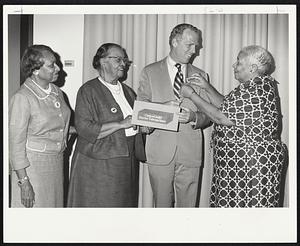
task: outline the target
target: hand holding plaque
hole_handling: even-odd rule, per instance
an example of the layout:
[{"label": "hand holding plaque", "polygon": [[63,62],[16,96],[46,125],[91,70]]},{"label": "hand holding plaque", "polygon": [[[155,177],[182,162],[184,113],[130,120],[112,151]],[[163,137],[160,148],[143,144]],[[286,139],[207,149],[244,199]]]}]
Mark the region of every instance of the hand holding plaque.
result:
[{"label": "hand holding plaque", "polygon": [[137,128],[132,124],[132,116],[130,115],[129,114],[126,118],[121,121],[120,122],[122,128],[127,129],[131,127]]}]

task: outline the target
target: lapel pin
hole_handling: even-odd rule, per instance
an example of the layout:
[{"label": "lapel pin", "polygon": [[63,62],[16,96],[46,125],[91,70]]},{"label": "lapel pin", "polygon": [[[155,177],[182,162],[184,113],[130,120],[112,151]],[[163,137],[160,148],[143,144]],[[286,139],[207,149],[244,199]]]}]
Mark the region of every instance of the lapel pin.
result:
[{"label": "lapel pin", "polygon": [[111,108],[111,112],[114,113],[118,112],[117,111],[117,109],[115,108]]},{"label": "lapel pin", "polygon": [[54,105],[56,108],[60,108],[60,104],[57,100],[54,104]]}]

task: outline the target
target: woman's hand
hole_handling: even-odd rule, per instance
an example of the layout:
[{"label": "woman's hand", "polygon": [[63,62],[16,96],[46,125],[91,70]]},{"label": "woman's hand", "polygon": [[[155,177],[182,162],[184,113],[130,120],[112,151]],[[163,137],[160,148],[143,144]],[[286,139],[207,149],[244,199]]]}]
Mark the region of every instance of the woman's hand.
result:
[{"label": "woman's hand", "polygon": [[191,83],[190,84],[198,86],[203,89],[207,89],[209,88],[209,84],[208,82],[202,75],[198,74],[193,74],[193,75],[189,77],[186,79],[187,83]]},{"label": "woman's hand", "polygon": [[20,184],[21,194],[21,203],[27,208],[32,208],[35,202],[35,194],[32,186],[29,180],[21,185]]},{"label": "woman's hand", "polygon": [[120,121],[121,127],[122,128],[126,129],[131,127],[134,125],[130,122],[132,121],[132,116],[130,115],[128,115],[124,120]]},{"label": "woman's hand", "polygon": [[189,85],[185,84],[184,83],[181,87],[180,92],[181,96],[185,97],[186,98],[190,98],[191,95],[195,92],[193,88]]}]

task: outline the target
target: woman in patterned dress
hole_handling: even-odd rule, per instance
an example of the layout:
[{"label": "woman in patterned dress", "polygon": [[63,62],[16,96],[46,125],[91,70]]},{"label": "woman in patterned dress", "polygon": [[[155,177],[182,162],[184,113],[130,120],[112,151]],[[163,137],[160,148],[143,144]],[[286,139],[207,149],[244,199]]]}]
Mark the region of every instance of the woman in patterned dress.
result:
[{"label": "woman in patterned dress", "polygon": [[235,78],[241,83],[226,96],[222,95],[203,78],[199,75],[193,76],[187,81],[206,90],[209,96],[210,102],[204,100],[196,94],[191,86],[185,84],[181,90],[182,95],[191,99],[197,107],[208,115],[214,123],[214,130],[212,136],[213,157],[214,163],[210,202],[210,207],[278,207],[279,205],[281,179],[284,161],[287,154],[286,146],[280,141],[280,117],[279,98],[277,94],[276,82],[270,75],[275,69],[274,57],[267,50],[259,46],[247,46],[239,52],[236,63],[233,64]]}]

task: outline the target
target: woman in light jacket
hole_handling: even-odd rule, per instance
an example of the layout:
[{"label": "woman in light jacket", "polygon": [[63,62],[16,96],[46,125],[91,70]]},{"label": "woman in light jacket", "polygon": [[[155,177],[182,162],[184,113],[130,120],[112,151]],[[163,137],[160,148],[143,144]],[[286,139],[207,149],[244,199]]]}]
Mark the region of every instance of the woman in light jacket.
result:
[{"label": "woman in light jacket", "polygon": [[49,47],[44,45],[33,45],[26,49],[21,61],[21,68],[26,78],[25,82],[12,98],[10,102],[9,125],[9,154],[11,167],[14,172],[12,173],[11,196],[11,207],[63,207],[63,152],[66,146],[70,115],[70,110],[64,100],[62,91],[52,83],[57,80],[59,71],[53,50]]}]

